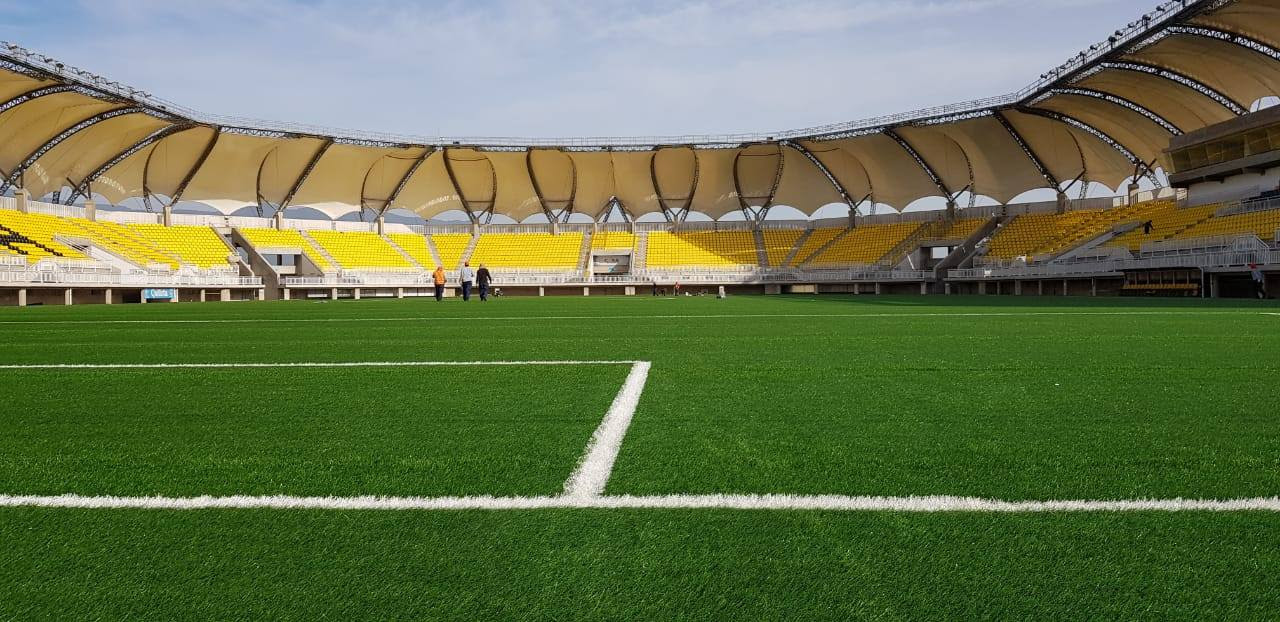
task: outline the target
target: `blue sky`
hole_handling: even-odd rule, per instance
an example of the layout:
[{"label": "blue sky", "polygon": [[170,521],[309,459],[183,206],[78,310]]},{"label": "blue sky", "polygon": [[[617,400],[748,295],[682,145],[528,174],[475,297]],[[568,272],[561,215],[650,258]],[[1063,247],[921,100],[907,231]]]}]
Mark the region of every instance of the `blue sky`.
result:
[{"label": "blue sky", "polygon": [[457,2],[197,0],[88,0],[79,2],[0,0],[3,38],[184,105],[208,112],[427,136],[602,136],[767,131],[856,119],[1010,92],[1155,6],[1155,0],[802,0],[787,3],[745,0],[567,2],[487,0]]}]

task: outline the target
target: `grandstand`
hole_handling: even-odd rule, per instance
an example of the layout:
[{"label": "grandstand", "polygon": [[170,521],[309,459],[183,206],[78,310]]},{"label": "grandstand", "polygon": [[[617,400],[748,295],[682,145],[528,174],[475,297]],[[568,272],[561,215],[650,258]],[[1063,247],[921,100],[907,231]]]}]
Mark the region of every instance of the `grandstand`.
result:
[{"label": "grandstand", "polygon": [[411,259],[394,247],[380,235],[370,232],[345,232],[317,230],[306,233],[316,242],[317,250],[321,250],[341,268],[349,270],[377,270],[421,269],[421,266],[415,265]]},{"label": "grandstand", "polygon": [[[13,44],[0,44],[0,328],[0,620],[368,619],[443,620],[1280,619],[1280,435],[1269,392],[1280,369],[1280,304],[1262,299],[1280,292],[1280,106],[1265,106],[1280,95],[1280,0],[1170,0],[1011,94],[811,128],[725,135],[559,138],[409,136],[237,118],[195,111]],[[786,84],[853,79],[830,66],[844,40],[870,50],[867,7],[742,3],[606,7],[607,23],[591,24],[592,4],[406,3],[401,6],[292,2],[206,9],[201,3],[1,8],[23,32],[48,37],[108,36],[82,50],[162,54],[178,41],[198,52],[241,58],[245,33],[278,32],[328,76],[327,90],[365,95],[373,115],[413,73],[382,52],[446,66],[466,52],[504,63],[525,50],[594,97],[555,97],[564,77],[521,69],[464,72],[521,119],[541,95],[570,113],[589,106],[619,118],[618,97],[643,101],[645,85],[697,100],[706,85],[653,78],[622,63],[598,63],[621,78],[593,84],[578,78],[579,60],[537,43],[557,37],[613,61],[619,41],[651,61],[726,66],[733,77],[780,69],[707,39],[710,30],[775,61],[784,47],[827,50],[822,61],[770,86],[742,78],[744,87],[827,109],[848,104],[818,86],[800,93]],[[899,10],[907,56],[927,64],[938,26],[1029,12],[1025,4],[984,2]],[[1096,3],[1048,3],[1062,19],[1031,24],[1056,37],[1100,19]],[[206,14],[229,15],[237,36],[183,33]],[[137,47],[119,19],[173,26]],[[440,95],[422,100],[429,114],[467,85],[417,79]],[[366,66],[389,88],[367,94],[341,72]],[[481,301],[463,281],[468,266],[490,273]],[[1004,69],[995,38],[983,43],[981,70]],[[280,70],[267,54],[249,78]]]},{"label": "grandstand", "polygon": [[[230,120],[173,105],[12,44],[2,47],[0,119],[9,138],[0,154],[0,236],[6,302],[70,301],[78,288],[96,292],[80,300],[105,300],[98,283],[141,301],[143,291],[157,290],[175,299],[252,299],[417,296],[437,264],[448,272],[450,296],[463,262],[492,267],[506,294],[634,294],[650,283],[674,281],[724,287],[731,292],[1021,293],[1045,291],[1093,295],[1139,291],[1153,269],[1199,270],[1199,296],[1238,295],[1253,262],[1277,272],[1275,189],[1279,186],[1280,109],[1260,106],[1267,93],[1240,76],[1280,72],[1280,56],[1245,16],[1272,10],[1264,0],[1199,1],[1171,3],[1013,94],[882,118],[753,135],[531,140],[422,138]],[[202,202],[217,214],[189,216],[172,212],[179,201]],[[773,206],[788,206],[811,217],[787,222],[773,217]],[[301,206],[316,208],[334,221],[291,218]],[[414,213],[422,224],[387,223],[392,209]],[[902,211],[930,197],[947,206],[935,212]],[[1041,202],[1009,203],[1035,189],[1057,198]],[[1114,197],[1085,196],[1099,184],[1120,189]],[[119,210],[126,199],[141,199],[148,212]],[[148,166],[154,152],[183,170]],[[247,203],[261,216],[232,214]],[[99,145],[75,158],[71,152],[91,143]]]},{"label": "grandstand", "polygon": [[649,267],[697,266],[704,267],[733,267],[758,265],[755,241],[750,231],[715,231],[669,232],[658,231],[648,234],[648,252],[646,260]]},{"label": "grandstand", "polygon": [[484,264],[493,268],[520,268],[574,270],[577,266],[583,241],[582,233],[567,233],[558,235],[534,233],[512,234],[488,233],[480,236],[470,257],[470,262],[476,265]]}]

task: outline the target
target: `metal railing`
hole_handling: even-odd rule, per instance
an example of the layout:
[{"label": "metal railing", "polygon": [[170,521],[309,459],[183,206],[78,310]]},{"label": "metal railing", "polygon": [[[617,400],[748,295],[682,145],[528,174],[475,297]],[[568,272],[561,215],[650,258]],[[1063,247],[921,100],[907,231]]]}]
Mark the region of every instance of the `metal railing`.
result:
[{"label": "metal railing", "polygon": [[1226,203],[1214,213],[1215,217],[1225,216],[1280,209],[1280,197],[1267,197],[1269,198],[1242,200]]},{"label": "metal railing", "polygon": [[1148,256],[1136,258],[1073,263],[1053,263],[1021,267],[953,269],[948,271],[947,279],[958,280],[1078,277],[1092,276],[1117,275],[1126,270],[1139,270],[1169,268],[1195,268],[1206,269],[1242,268],[1254,263],[1269,266],[1280,266],[1280,250],[1264,247],[1247,250],[1221,249],[1217,250],[1205,250],[1195,253]]},{"label": "metal railing", "polygon": [[0,282],[12,285],[40,285],[95,286],[149,287],[263,287],[263,282],[260,277],[173,274],[159,275],[142,272],[134,273],[52,270],[41,270],[32,268],[27,270],[0,270]]}]

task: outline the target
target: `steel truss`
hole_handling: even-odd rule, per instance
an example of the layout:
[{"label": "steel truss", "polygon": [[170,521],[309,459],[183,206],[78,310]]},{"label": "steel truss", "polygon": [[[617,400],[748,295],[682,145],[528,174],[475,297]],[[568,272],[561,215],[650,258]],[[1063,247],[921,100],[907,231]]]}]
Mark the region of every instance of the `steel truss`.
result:
[{"label": "steel truss", "polygon": [[1182,135],[1183,131],[1157,113],[1126,98],[1092,89],[1075,87],[1067,87],[1051,90],[1045,95],[1032,101],[1029,105],[1034,105],[1055,95],[1070,95],[1096,99],[1120,106],[1139,114],[1160,126],[1174,136]]},{"label": "steel truss", "polygon": [[0,186],[0,195],[6,193],[25,172],[31,166],[41,157],[70,137],[81,131],[99,123],[118,117],[131,114],[150,114],[150,110],[137,106],[116,108],[85,119],[66,129],[44,143],[25,158],[21,162]]},{"label": "steel truss", "polygon": [[[649,163],[650,177],[660,209],[666,221],[675,224],[683,223],[691,210],[700,179],[700,162],[694,147],[690,145],[679,146],[670,145],[656,147],[650,157]],[[656,168],[656,157],[661,151],[669,149],[686,149],[690,149],[694,156],[694,163],[691,184],[683,205],[674,209],[669,205],[660,184]]]}]

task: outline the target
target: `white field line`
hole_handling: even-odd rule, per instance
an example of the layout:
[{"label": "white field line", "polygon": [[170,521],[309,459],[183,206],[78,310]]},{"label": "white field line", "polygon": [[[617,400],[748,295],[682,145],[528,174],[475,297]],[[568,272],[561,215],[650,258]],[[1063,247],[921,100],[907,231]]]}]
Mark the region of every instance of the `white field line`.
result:
[{"label": "white field line", "polygon": [[698,509],[824,511],[1027,513],[1112,512],[1236,512],[1245,511],[1280,512],[1280,497],[1262,497],[1227,499],[1045,500],[1010,501],[973,497],[943,496],[912,496],[766,495],[559,496],[515,497],[381,497],[373,496],[339,497],[257,496],[142,497],[86,496],[68,494],[58,496],[0,495],[0,507],[31,507],[77,509],[141,509],[174,510],[229,509],[319,510],[526,510],[549,509]]},{"label": "white field line", "polygon": [[649,362],[636,362],[612,403],[607,413],[590,440],[578,467],[565,482],[563,495],[571,497],[594,497],[603,493],[644,388],[651,366]]},{"label": "white field line", "polygon": [[921,313],[773,314],[659,314],[591,315],[519,316],[416,316],[394,317],[308,318],[274,318],[170,319],[86,320],[0,320],[0,325],[100,325],[123,324],[243,324],[379,322],[488,321],[572,320],[667,319],[798,318],[910,318],[933,317],[1021,317],[1044,316],[1107,316],[1206,315],[1276,315],[1280,314],[1254,311],[1191,311],[1170,310],[1166,311],[1064,311]]},{"label": "white field line", "polygon": [[544,361],[417,361],[355,362],[285,362],[207,363],[158,363],[120,364],[0,364],[0,369],[18,370],[25,369],[157,369],[182,368],[337,368],[360,367],[440,367],[463,366],[555,366],[578,365],[633,365],[641,362],[628,360],[548,360]]}]

